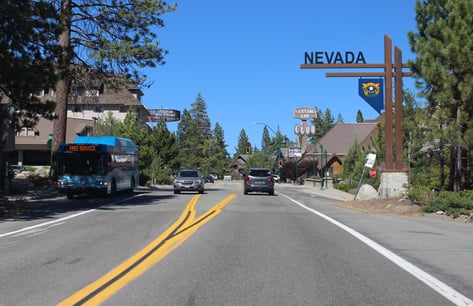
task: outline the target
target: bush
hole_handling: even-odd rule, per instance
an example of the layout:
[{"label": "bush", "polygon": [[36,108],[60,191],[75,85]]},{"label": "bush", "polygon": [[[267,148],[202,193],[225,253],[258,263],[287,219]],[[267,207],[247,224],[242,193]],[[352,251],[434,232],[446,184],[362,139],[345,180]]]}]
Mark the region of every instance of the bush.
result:
[{"label": "bush", "polygon": [[353,194],[357,193],[356,192],[357,186],[350,184],[349,184],[345,182],[341,182],[337,184],[336,184],[335,188],[342,191]]},{"label": "bush", "polygon": [[437,192],[433,191],[431,188],[427,187],[424,185],[422,186],[418,185],[416,186],[411,186],[408,191],[408,198],[412,201],[410,202],[422,205],[426,204],[430,201],[435,197]]},{"label": "bush", "polygon": [[159,173],[156,178],[156,183],[162,185],[172,185],[173,183],[173,179],[169,174],[163,173]]},{"label": "bush", "polygon": [[49,184],[50,182],[49,178],[42,175],[34,174],[34,173],[29,175],[29,179],[31,180],[33,186],[45,186]]},{"label": "bush", "polygon": [[449,192],[445,191],[439,192],[432,197],[432,199],[428,200],[426,204],[423,208],[423,212],[432,213],[438,211],[444,211],[448,215],[456,218],[461,215],[470,215],[473,211],[473,191],[467,190],[468,191],[454,192]]}]

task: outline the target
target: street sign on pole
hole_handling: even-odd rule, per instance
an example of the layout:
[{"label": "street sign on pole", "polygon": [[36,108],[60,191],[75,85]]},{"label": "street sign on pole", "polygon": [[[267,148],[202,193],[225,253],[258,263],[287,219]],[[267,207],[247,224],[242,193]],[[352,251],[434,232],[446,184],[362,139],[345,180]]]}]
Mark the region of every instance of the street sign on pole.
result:
[{"label": "street sign on pole", "polygon": [[375,168],[371,168],[369,172],[370,176],[370,177],[375,178],[377,174],[376,171],[376,169]]},{"label": "street sign on pole", "polygon": [[365,161],[365,167],[369,168],[373,168],[376,158],[376,154],[372,153],[368,153],[370,154],[367,154]]}]

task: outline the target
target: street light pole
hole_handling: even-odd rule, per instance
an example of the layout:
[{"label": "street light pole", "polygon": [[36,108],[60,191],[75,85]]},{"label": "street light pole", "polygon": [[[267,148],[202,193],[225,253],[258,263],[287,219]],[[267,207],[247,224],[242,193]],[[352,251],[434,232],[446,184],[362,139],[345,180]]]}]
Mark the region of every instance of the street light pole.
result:
[{"label": "street light pole", "polygon": [[[327,166],[327,151],[321,143],[319,143],[320,151],[321,162],[320,165],[321,169],[320,173],[321,183],[321,189],[327,188],[328,184],[326,180],[326,169],[325,169]],[[324,157],[325,159],[325,165],[324,162]],[[324,185],[325,183],[325,187]]]},{"label": "street light pole", "polygon": [[[280,175],[279,162],[281,158],[281,140],[279,139],[277,139],[278,143],[278,150],[276,168],[277,169],[276,172],[279,176]],[[253,122],[253,124],[258,124],[263,125],[267,128],[273,133],[276,138],[278,137],[277,133],[267,124],[262,122]]]},{"label": "street light pole", "polygon": [[263,125],[269,129],[275,136],[276,137],[277,137],[277,133],[267,124],[262,122],[253,122],[253,124],[258,124]]}]

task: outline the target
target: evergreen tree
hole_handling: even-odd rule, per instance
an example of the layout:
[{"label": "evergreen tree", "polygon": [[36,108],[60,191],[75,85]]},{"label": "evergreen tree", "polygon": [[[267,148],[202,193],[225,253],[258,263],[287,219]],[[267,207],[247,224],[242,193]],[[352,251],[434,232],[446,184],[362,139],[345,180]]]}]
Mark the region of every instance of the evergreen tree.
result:
[{"label": "evergreen tree", "polygon": [[331,110],[327,108],[324,115],[323,125],[324,135],[335,125],[335,120],[331,112]]},{"label": "evergreen tree", "polygon": [[237,146],[235,149],[235,156],[242,154],[246,154],[247,152],[247,148],[251,148],[252,147],[248,137],[244,129],[242,129],[239,135],[238,140]]},{"label": "evergreen tree", "polygon": [[269,133],[267,126],[264,126],[262,138],[262,146],[261,148],[262,152],[267,153],[271,153],[271,145],[272,141],[270,136]]},{"label": "evergreen tree", "polygon": [[335,123],[344,123],[344,120],[341,113],[338,114],[337,122]]},{"label": "evergreen tree", "polygon": [[343,163],[343,177],[350,179],[355,182],[363,172],[364,163],[366,155],[362,147],[355,138],[355,141],[348,151]]},{"label": "evergreen tree", "polygon": [[177,132],[178,156],[178,166],[183,166],[192,167],[195,162],[194,160],[192,148],[193,143],[192,139],[193,135],[191,123],[192,119],[190,113],[187,109],[184,109],[182,113],[181,119],[178,124]]},{"label": "evergreen tree", "polygon": [[181,119],[178,124],[177,133],[177,138],[179,146],[180,149],[184,149],[190,135],[187,131],[190,130],[190,126],[191,116],[188,110],[184,109],[182,113]]},{"label": "evergreen tree", "polygon": [[316,126],[315,127],[315,134],[311,136],[309,140],[311,144],[316,144],[335,124],[334,118],[331,113],[330,109],[326,109],[324,113],[321,112],[321,110],[317,109],[317,117],[312,120],[312,125]]},{"label": "evergreen tree", "polygon": [[196,99],[191,105],[191,109],[188,111],[185,110],[181,121],[178,126],[179,138],[178,142],[179,146],[179,161],[181,166],[190,167],[195,167],[200,168],[209,166],[206,161],[210,154],[210,150],[212,146],[212,133],[210,120],[207,113],[207,104],[199,92]]},{"label": "evergreen tree", "polygon": [[323,114],[320,109],[317,109],[316,112],[316,117],[312,119],[312,124],[315,128],[315,134],[310,136],[309,142],[313,144],[317,144],[318,141],[322,138],[325,133],[322,127],[323,118]]},{"label": "evergreen tree", "polygon": [[411,92],[407,90],[403,97],[404,104],[403,109],[403,130],[405,142],[404,143],[405,160],[408,161],[411,173],[410,178],[410,182],[411,188],[421,188],[429,191],[433,188],[444,189],[445,184],[446,172],[445,149],[441,142],[427,140],[425,136],[428,132],[426,129],[427,125],[425,116],[426,112],[421,107]]},{"label": "evergreen tree", "polygon": [[59,14],[58,21],[60,29],[57,39],[60,48],[56,67],[59,71],[59,79],[56,85],[57,92],[54,125],[53,151],[57,149],[59,144],[65,142],[67,108],[72,77],[73,73],[71,63],[81,63],[81,65],[104,74],[121,73],[138,83],[142,83],[146,76],[140,75],[143,67],[154,67],[164,63],[164,56],[167,52],[159,47],[157,35],[154,31],[164,25],[161,15],[175,9],[162,0],[143,1],[123,0],[63,0],[51,2],[57,5],[56,10]]},{"label": "evergreen tree", "polygon": [[361,111],[361,110],[358,110],[356,118],[356,122],[359,123],[365,122],[364,121],[363,115]]},{"label": "evergreen tree", "polygon": [[427,126],[426,140],[433,141],[438,140],[450,149],[450,173],[448,190],[459,191],[469,186],[471,167],[471,152],[473,140],[473,132],[471,124],[473,120],[473,58],[470,53],[473,48],[473,2],[469,0],[450,1],[446,0],[436,0],[434,1],[417,1],[416,8],[417,33],[409,32],[409,41],[413,50],[417,55],[416,59],[410,62],[410,66],[422,90],[422,94],[427,102],[425,122]]},{"label": "evergreen tree", "polygon": [[210,154],[211,164],[210,163],[208,173],[214,173],[218,175],[218,177],[223,177],[225,171],[228,169],[230,162],[229,154],[226,148],[227,146],[224,139],[224,131],[217,121],[215,125],[213,133],[213,138],[211,150]]},{"label": "evergreen tree", "polygon": [[105,118],[103,119],[98,119],[95,123],[95,134],[98,136],[113,135],[117,135],[118,133],[119,128],[120,124],[121,124],[119,120],[114,117],[112,112],[108,112]]},{"label": "evergreen tree", "polygon": [[211,123],[207,111],[207,105],[200,93],[196,96],[196,100],[191,104],[190,114],[192,119],[192,123],[197,130],[197,134],[200,135],[201,139],[209,139],[212,134],[211,127]]},{"label": "evergreen tree", "polygon": [[261,152],[256,152],[251,155],[246,162],[246,163],[245,167],[248,169],[252,167],[262,167],[266,168],[271,169],[272,172],[276,172],[276,170],[274,166],[274,159],[272,155],[268,155],[267,153],[260,151]]},{"label": "evergreen tree", "polygon": [[154,162],[157,167],[152,173],[152,177],[156,178],[156,183],[170,183],[170,179],[174,169],[178,168],[178,160],[177,162],[178,150],[177,143],[175,135],[169,131],[164,120],[159,120],[156,127],[153,128],[150,136],[153,140],[151,142],[157,157]]},{"label": "evergreen tree", "polygon": [[148,182],[152,176],[150,172],[151,170],[150,166],[157,157],[156,151],[153,145],[148,126],[139,122],[137,114],[132,107],[130,107],[123,122],[119,126],[117,136],[130,139],[138,146],[139,150],[140,184],[143,184]]},{"label": "evergreen tree", "polygon": [[[0,23],[1,27],[0,48],[0,101],[4,97],[8,98],[15,111],[11,114],[7,114],[6,108],[0,108],[0,122],[5,122],[8,116],[8,125],[0,124],[0,134],[4,134],[4,131],[15,128],[17,131],[25,127],[29,128],[35,126],[40,115],[44,118],[52,120],[55,104],[51,101],[41,101],[34,93],[53,88],[56,82],[55,61],[58,48],[53,35],[57,28],[57,15],[55,9],[50,1],[3,0],[0,3]],[[4,143],[0,141],[0,150]]]}]

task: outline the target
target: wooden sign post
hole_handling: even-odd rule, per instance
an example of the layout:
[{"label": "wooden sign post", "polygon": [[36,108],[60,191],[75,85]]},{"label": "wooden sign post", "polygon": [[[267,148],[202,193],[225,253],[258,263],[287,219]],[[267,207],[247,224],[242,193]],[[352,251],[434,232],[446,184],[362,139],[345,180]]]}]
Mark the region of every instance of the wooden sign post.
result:
[{"label": "wooden sign post", "polygon": [[[384,70],[380,72],[348,72],[326,73],[326,77],[384,77],[385,81],[385,114],[386,162],[384,171],[389,172],[395,172],[406,171],[403,162],[402,102],[402,77],[413,75],[409,72],[402,72],[403,68],[407,68],[407,65],[402,63],[402,51],[396,46],[394,50],[394,65],[392,62],[392,41],[386,34],[384,37],[384,63],[378,64],[354,63],[331,63],[301,64],[300,69],[331,69],[335,68],[352,69],[374,69],[378,68]],[[395,98],[394,111],[395,118],[393,127],[393,78],[394,80],[394,94]],[[396,150],[395,159],[393,157],[393,129],[394,131],[394,141]],[[364,63],[364,58],[360,52],[358,56]],[[352,53],[347,52],[346,59]],[[343,57],[339,57],[341,62],[343,62]],[[350,57],[354,60],[354,55]]]},{"label": "wooden sign post", "polygon": [[[384,63],[376,64],[367,64],[361,51],[356,55],[352,52],[314,52],[309,55],[306,52],[305,59],[305,63],[300,65],[300,69],[332,69],[336,68],[349,69],[381,69],[384,71],[376,72],[348,72],[326,73],[326,77],[383,77],[385,81],[384,99],[385,119],[385,137],[386,145],[385,152],[386,160],[384,169],[381,170],[381,184],[380,189],[382,198],[387,198],[391,196],[400,196],[405,193],[408,182],[407,175],[408,167],[404,166],[403,159],[402,104],[403,99],[402,94],[402,77],[411,76],[412,72],[403,72],[403,68],[407,68],[407,65],[402,63],[402,51],[396,46],[394,49],[394,65],[392,62],[392,41],[390,37],[386,35],[384,37]],[[394,80],[394,95],[395,99],[394,108],[394,127],[393,124],[393,78]],[[395,159],[393,152],[393,139],[395,146]]]}]

